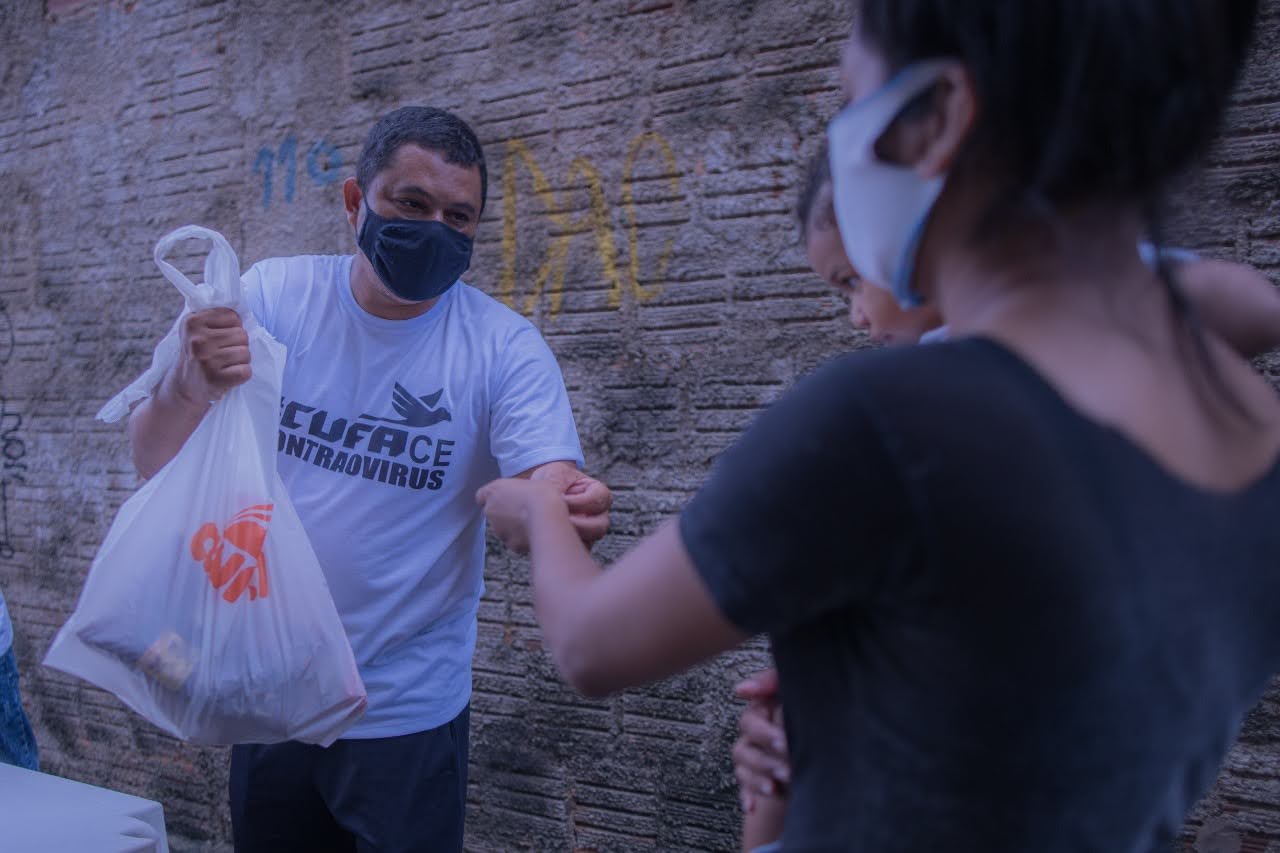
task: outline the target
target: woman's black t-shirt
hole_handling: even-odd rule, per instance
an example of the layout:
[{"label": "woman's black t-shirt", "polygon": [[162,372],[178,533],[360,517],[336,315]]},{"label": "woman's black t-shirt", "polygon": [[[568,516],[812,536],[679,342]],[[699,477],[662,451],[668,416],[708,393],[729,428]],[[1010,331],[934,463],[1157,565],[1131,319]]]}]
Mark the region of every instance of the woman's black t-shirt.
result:
[{"label": "woman's black t-shirt", "polygon": [[1076,413],[1026,362],[993,341],[972,339],[933,346],[850,355],[821,368],[768,410],[723,458],[681,518],[682,539],[723,614],[745,631],[769,633],[781,678],[793,774],[784,850],[1039,852],[1164,850],[1176,836],[1188,810],[1208,787],[1243,718],[1280,665],[1280,465],[1236,494],[1213,494],[1174,477],[1122,434]]}]

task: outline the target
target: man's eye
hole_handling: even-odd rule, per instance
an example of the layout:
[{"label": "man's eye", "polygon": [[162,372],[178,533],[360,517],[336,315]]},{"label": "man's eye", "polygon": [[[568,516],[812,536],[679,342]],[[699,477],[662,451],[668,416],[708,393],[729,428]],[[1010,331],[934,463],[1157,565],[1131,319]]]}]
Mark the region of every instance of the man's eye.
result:
[{"label": "man's eye", "polygon": [[413,210],[419,210],[423,208],[418,202],[407,199],[402,199],[398,202],[400,206]]}]

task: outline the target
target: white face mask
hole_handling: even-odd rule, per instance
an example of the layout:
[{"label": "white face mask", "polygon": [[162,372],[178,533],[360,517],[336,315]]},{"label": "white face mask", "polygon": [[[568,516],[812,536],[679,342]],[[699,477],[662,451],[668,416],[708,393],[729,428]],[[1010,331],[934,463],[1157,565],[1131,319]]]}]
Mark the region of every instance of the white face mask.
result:
[{"label": "white face mask", "polygon": [[833,203],[842,240],[850,262],[864,280],[888,290],[904,309],[918,306],[922,301],[912,286],[918,245],[931,210],[944,185],[945,176],[929,179],[919,177],[912,168],[880,162],[875,151],[875,144],[906,105],[936,82],[950,63],[946,61],[927,61],[908,66],[880,89],[843,109],[828,126]]}]

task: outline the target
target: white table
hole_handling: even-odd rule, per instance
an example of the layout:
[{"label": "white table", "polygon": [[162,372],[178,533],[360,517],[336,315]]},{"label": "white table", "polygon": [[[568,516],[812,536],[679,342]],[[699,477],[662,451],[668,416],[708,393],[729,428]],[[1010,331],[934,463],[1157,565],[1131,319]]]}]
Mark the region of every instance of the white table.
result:
[{"label": "white table", "polygon": [[159,803],[123,793],[0,763],[0,847],[8,853],[169,853],[162,808]]}]

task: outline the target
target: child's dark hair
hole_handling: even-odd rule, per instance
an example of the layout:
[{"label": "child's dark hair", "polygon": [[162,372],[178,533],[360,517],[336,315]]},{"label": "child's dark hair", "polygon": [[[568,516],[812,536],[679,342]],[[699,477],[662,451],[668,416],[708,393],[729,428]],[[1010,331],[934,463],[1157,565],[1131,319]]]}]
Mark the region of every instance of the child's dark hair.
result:
[{"label": "child's dark hair", "polygon": [[809,229],[816,213],[815,208],[824,187],[828,186],[831,181],[830,163],[827,142],[824,140],[819,148],[810,159],[806,166],[795,210],[799,224],[802,241],[808,237]]}]

